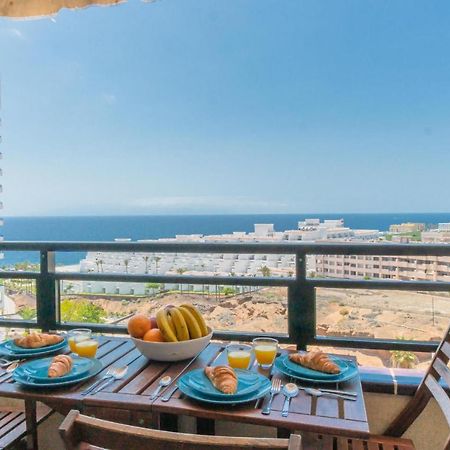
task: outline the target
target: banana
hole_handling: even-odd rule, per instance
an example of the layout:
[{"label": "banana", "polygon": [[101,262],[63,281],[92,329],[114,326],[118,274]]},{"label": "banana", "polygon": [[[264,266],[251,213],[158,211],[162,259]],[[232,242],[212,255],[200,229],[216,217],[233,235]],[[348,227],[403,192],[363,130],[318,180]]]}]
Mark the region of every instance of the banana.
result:
[{"label": "banana", "polygon": [[170,328],[175,335],[176,335],[176,332],[175,327],[173,323],[172,317],[171,316],[167,314],[166,316],[167,316],[168,323]]},{"label": "banana", "polygon": [[184,318],[182,314],[177,307],[174,307],[169,309],[168,313],[171,317],[173,321],[174,326],[176,330],[176,334],[178,341],[185,341],[190,339],[189,334],[188,327]]},{"label": "banana", "polygon": [[161,309],[156,313],[156,318],[157,324],[163,336],[165,341],[170,342],[177,342],[178,340],[176,335],[169,323],[169,318],[166,309]]},{"label": "banana", "polygon": [[202,315],[199,311],[194,305],[188,304],[183,304],[181,306],[189,310],[191,313],[195,318],[200,328],[203,337],[209,334],[209,331],[205,321]]},{"label": "banana", "polygon": [[201,338],[202,336],[202,332],[198,323],[196,319],[192,313],[191,314],[190,310],[184,307],[181,306],[177,308],[181,313],[183,316],[188,327],[190,338],[193,339]]}]

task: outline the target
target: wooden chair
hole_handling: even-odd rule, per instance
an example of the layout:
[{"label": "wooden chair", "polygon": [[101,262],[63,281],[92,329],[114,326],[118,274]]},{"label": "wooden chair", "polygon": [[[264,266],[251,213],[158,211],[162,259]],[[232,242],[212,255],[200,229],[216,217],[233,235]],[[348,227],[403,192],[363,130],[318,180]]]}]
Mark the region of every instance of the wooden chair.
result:
[{"label": "wooden chair", "polygon": [[291,435],[290,439],[251,438],[239,437],[209,436],[188,434],[154,430],[116,423],[83,415],[76,410],[71,410],[59,428],[67,450],[82,450],[104,448],[111,450],[121,450],[125,449],[140,450],[224,450],[239,449],[302,450],[301,437],[297,435]]},{"label": "wooden chair", "polygon": [[[429,368],[417,390],[413,398],[406,406],[386,430],[385,434],[391,436],[402,436],[424,409],[431,398],[435,399],[450,426],[450,400],[448,390],[446,391],[441,384],[443,381],[447,386],[447,390],[450,386],[450,371],[448,364],[450,357],[450,327],[449,327],[437,350]],[[445,446],[442,450],[450,450],[450,436],[449,434]]]},{"label": "wooden chair", "polygon": [[[361,440],[349,438],[341,438],[330,436],[321,436],[317,435],[303,440],[303,446],[305,450],[330,450],[334,449],[345,450],[394,450],[411,450],[415,448],[412,440],[400,438],[425,408],[431,398],[434,396],[450,427],[450,400],[448,392],[441,386],[440,381],[444,381],[450,387],[450,370],[447,365],[450,358],[450,326],[437,350],[428,370],[425,375],[414,396],[411,400],[387,428],[383,436],[374,436],[367,440]],[[450,435],[444,447],[436,450],[450,450]]]}]

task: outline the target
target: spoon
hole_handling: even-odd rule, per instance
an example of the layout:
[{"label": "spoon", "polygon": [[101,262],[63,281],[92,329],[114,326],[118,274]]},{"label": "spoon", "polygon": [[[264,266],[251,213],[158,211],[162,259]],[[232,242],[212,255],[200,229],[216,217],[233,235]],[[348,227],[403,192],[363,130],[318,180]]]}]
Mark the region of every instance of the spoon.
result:
[{"label": "spoon", "polygon": [[116,368],[114,369],[111,374],[112,376],[108,379],[102,384],[100,385],[90,393],[90,395],[94,395],[102,390],[110,384],[115,381],[123,378],[126,374],[128,370],[128,366],[122,366],[124,367]]},{"label": "spoon", "polygon": [[19,361],[15,361],[7,367],[5,371],[6,373],[10,373],[14,371],[20,365]]},{"label": "spoon", "polygon": [[327,396],[337,398],[341,398],[345,400],[356,401],[357,399],[356,397],[348,396],[344,394],[340,394],[325,392],[312,388],[306,387],[302,389],[308,394],[312,396],[320,397],[323,396]]},{"label": "spoon", "polygon": [[281,417],[287,417],[289,412],[290,402],[291,398],[298,396],[299,390],[296,384],[292,383],[287,383],[283,388],[283,393],[285,397],[285,400],[283,406],[281,415],[283,416]]},{"label": "spoon", "polygon": [[150,396],[150,400],[154,400],[158,395],[162,388],[167,386],[171,383],[172,379],[170,376],[164,376],[164,377],[160,379],[158,387],[156,388]]},{"label": "spoon", "polygon": [[17,361],[16,361],[12,363],[5,369],[5,373],[4,373],[1,375],[0,376],[6,375],[5,377],[1,379],[0,383],[4,382],[8,380],[13,376],[13,372],[19,367],[20,363]]},{"label": "spoon", "polygon": [[0,359],[0,367],[2,368],[6,368],[14,364],[23,361],[18,359],[10,361],[5,359]]}]

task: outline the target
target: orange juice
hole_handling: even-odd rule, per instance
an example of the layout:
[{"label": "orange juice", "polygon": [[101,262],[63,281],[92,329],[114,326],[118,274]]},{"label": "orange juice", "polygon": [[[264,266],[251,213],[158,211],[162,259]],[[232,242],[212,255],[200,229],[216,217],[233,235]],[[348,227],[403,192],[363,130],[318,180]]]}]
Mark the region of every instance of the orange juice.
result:
[{"label": "orange juice", "polygon": [[91,358],[95,357],[98,346],[98,342],[95,340],[88,339],[90,340],[83,340],[80,342],[76,342],[76,347],[75,353],[76,353],[81,357],[86,357]]},{"label": "orange juice", "polygon": [[276,356],[277,350],[277,346],[269,344],[259,344],[254,347],[255,356],[257,361],[260,365],[267,366],[272,364]]},{"label": "orange juice", "polygon": [[278,341],[275,339],[267,337],[262,337],[253,339],[253,347],[255,354],[256,359],[258,363],[262,368],[267,369],[272,365],[274,361],[277,354],[278,346]]},{"label": "orange juice", "polygon": [[70,349],[73,353],[77,353],[77,343],[87,340],[91,339],[90,338],[89,336],[85,336],[81,335],[79,336],[73,336],[69,337],[68,341]]},{"label": "orange juice", "polygon": [[249,351],[243,350],[236,350],[234,351],[229,351],[227,356],[228,358],[228,363],[230,367],[240,369],[247,369],[249,365],[251,357],[251,353]]}]

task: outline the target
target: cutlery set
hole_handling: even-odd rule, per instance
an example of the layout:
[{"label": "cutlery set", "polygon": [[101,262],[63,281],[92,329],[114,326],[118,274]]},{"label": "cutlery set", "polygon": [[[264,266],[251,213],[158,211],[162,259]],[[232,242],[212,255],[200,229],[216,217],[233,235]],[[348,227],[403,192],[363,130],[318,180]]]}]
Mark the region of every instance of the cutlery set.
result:
[{"label": "cutlery set", "polygon": [[308,387],[298,386],[294,383],[290,382],[283,386],[280,379],[275,376],[272,380],[272,385],[269,397],[266,397],[261,413],[268,416],[271,412],[272,403],[274,398],[277,394],[282,393],[285,397],[285,399],[281,413],[283,417],[287,417],[289,413],[290,400],[298,395],[299,391],[302,390],[307,394],[314,397],[328,396],[334,398],[339,398],[350,401],[356,401],[358,394],[355,392],[320,388],[321,389]]},{"label": "cutlery set", "polygon": [[120,379],[124,378],[128,370],[128,366],[121,367],[110,367],[107,371],[103,377],[98,380],[80,394],[84,396],[87,395],[94,395],[102,390],[110,384]]}]

